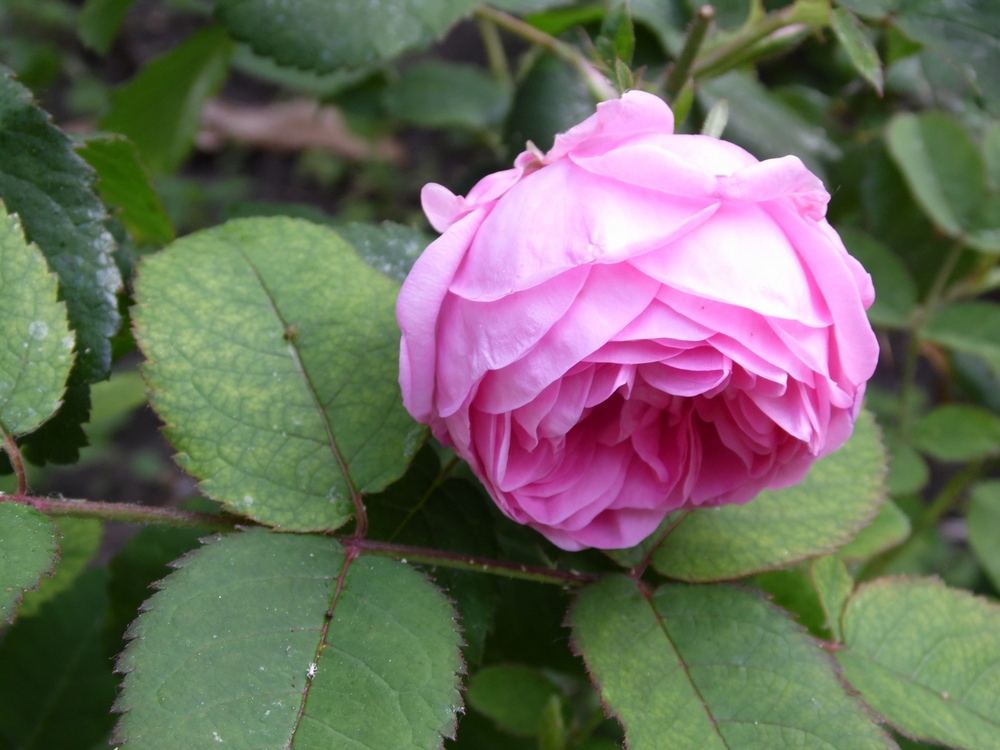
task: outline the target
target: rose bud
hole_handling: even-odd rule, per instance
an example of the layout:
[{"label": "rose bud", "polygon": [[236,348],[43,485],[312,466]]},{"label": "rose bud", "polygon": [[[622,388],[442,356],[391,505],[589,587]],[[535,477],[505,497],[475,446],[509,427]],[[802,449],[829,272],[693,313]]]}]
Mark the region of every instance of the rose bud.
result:
[{"label": "rose bud", "polygon": [[637,91],[599,105],[597,113],[558,138],[545,156],[533,148],[517,157],[514,168],[485,177],[463,198],[434,183],[424,187],[421,201],[431,224],[443,234],[418,258],[399,295],[396,312],[401,329],[400,384],[406,409],[471,466],[505,515],[536,529],[563,549],[628,547],[645,538],[672,510],[746,502],[765,488],[781,488],[799,482],[816,459],[838,449],[850,435],[879,349],[865,312],[875,298],[871,279],[824,218],[829,197],[820,180],[793,156],[761,162],[732,143],[697,135],[673,135],[673,113],[658,97]]}]

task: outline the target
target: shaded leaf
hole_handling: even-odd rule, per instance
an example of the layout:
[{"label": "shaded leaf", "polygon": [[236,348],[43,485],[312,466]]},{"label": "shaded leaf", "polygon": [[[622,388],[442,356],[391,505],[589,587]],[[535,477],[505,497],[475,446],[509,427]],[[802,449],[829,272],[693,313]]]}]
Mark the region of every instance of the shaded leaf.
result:
[{"label": "shaded leaf", "polygon": [[35,617],[21,619],[7,632],[0,649],[0,734],[19,750],[89,750],[107,734],[113,722],[110,710],[115,694],[115,681],[102,638],[106,604],[105,588],[107,577],[105,571],[93,570],[80,577],[74,585],[43,605]]},{"label": "shaded leaf", "polygon": [[889,453],[889,472],[886,482],[889,493],[896,496],[915,493],[922,489],[927,483],[929,479],[929,469],[925,461],[921,456],[911,445],[904,443],[891,443],[887,446]]},{"label": "shaded leaf", "polygon": [[11,622],[23,593],[37,586],[43,574],[52,574],[57,557],[56,528],[50,519],[26,505],[12,502],[0,502],[0,622]]},{"label": "shaded leaf", "polygon": [[973,750],[996,748],[1000,737],[1000,705],[996,700],[1000,687],[1000,608],[964,591],[950,589],[935,579],[880,579],[861,586],[850,599],[843,617],[844,641],[847,648],[837,653],[848,680],[870,706],[901,732],[913,738],[933,741],[952,747]]},{"label": "shaded leaf", "polygon": [[952,304],[939,308],[921,332],[921,336],[956,351],[979,356],[989,363],[994,372],[1000,375],[1000,305],[984,301],[977,301]]},{"label": "shaded leaf", "polygon": [[977,483],[971,491],[967,518],[969,542],[973,552],[996,590],[1000,591],[1000,532],[1000,479]]},{"label": "shaded leaf", "polygon": [[343,550],[335,540],[318,536],[284,535],[255,530],[217,540],[184,559],[179,570],[165,580],[129,633],[134,639],[120,659],[119,668],[126,673],[117,709],[124,712],[115,734],[131,750],[168,747],[213,747],[215,742],[236,744],[242,748],[401,747],[430,750],[440,747],[442,735],[452,734],[459,701],[457,674],[461,669],[454,612],[443,595],[417,572],[389,559],[363,556],[347,564]]},{"label": "shaded leaf", "polygon": [[351,222],[337,227],[337,232],[354,247],[357,252],[369,265],[392,279],[402,283],[417,258],[433,239],[423,232],[406,226],[387,221],[376,225],[359,222]]},{"label": "shaded leaf", "polygon": [[830,551],[848,542],[876,513],[884,493],[885,454],[873,418],[863,411],[857,421],[853,436],[841,449],[816,463],[802,482],[787,489],[763,492],[747,504],[693,510],[678,520],[653,553],[651,561],[654,568],[669,577],[692,581],[722,580],[788,564]]},{"label": "shaded leaf", "polygon": [[854,582],[839,556],[823,556],[812,561],[809,572],[825,614],[827,627],[837,642],[842,642],[841,615],[854,586]]},{"label": "shaded leaf", "polygon": [[86,138],[76,151],[96,170],[98,176],[97,191],[104,203],[116,211],[116,216],[138,244],[164,244],[174,239],[175,233],[171,222],[140,161],[137,149],[129,140],[121,136],[109,134],[101,134]]},{"label": "shaded leaf", "polygon": [[471,676],[466,697],[472,707],[495,722],[500,729],[520,737],[533,737],[538,735],[543,712],[551,697],[560,695],[558,686],[539,670],[519,665],[491,665],[477,672]]},{"label": "shaded leaf", "polygon": [[883,79],[882,66],[876,48],[866,33],[864,27],[850,11],[841,7],[833,9],[830,17],[832,29],[855,69],[881,96],[883,89]]},{"label": "shaded leaf", "polygon": [[324,72],[340,67],[356,67],[390,59],[407,50],[423,47],[443,35],[453,23],[469,13],[474,6],[473,0],[437,0],[408,4],[368,2],[362,6],[352,0],[290,0],[280,5],[264,0],[220,0],[216,6],[216,15],[235,38],[248,43],[259,54],[274,58],[280,64]]},{"label": "shaded leaf", "polygon": [[817,638],[829,639],[830,634],[823,605],[814,582],[810,576],[808,563],[784,569],[764,572],[753,576],[749,583],[766,593],[774,604],[796,617],[799,623]]},{"label": "shaded leaf", "polygon": [[670,583],[644,595],[633,579],[611,576],[583,590],[569,615],[576,649],[582,654],[607,706],[624,723],[629,750],[659,750],[668,736],[672,750],[777,748],[810,741],[807,746],[833,748],[890,748],[893,744],[871,720],[860,703],[844,693],[829,659],[809,636],[757,593],[730,586],[691,586]]},{"label": "shaded leaf", "polygon": [[876,299],[868,311],[868,317],[874,325],[898,328],[906,327],[909,317],[917,305],[918,297],[916,285],[909,271],[896,255],[882,243],[861,231],[851,228],[841,228],[839,233],[850,254],[859,260],[872,277],[876,292]]},{"label": "shaded leaf", "polygon": [[129,138],[138,149],[144,165],[154,174],[173,171],[183,162],[192,146],[200,125],[201,110],[205,102],[220,88],[227,74],[232,44],[225,32],[218,27],[208,27],[197,32],[175,48],[144,66],[133,78],[112,93],[112,108],[100,121],[101,129],[123,134]]},{"label": "shaded leaf", "polygon": [[967,405],[945,405],[934,409],[925,415],[912,426],[912,437],[915,447],[934,458],[942,461],[955,462],[969,461],[1000,454],[1000,418],[985,409]]},{"label": "shaded leaf", "polygon": [[106,54],[110,48],[129,10],[136,0],[88,0],[80,11],[77,21],[77,28],[80,39],[90,48],[101,54]]},{"label": "shaded leaf", "polygon": [[110,365],[110,337],[116,333],[120,322],[115,295],[121,284],[120,275],[112,259],[115,243],[105,226],[106,213],[91,189],[95,179],[93,171],[73,150],[72,142],[50,123],[48,115],[34,105],[28,90],[5,73],[0,79],[0,193],[9,213],[18,215],[27,240],[36,244],[59,279],[59,290],[68,312],[70,326],[75,330],[80,382],[92,382],[106,378]]},{"label": "shaded leaf", "polygon": [[848,544],[838,549],[837,556],[846,562],[857,562],[865,560],[899,545],[909,537],[911,532],[911,524],[909,516],[904,512],[890,499],[886,499],[880,507],[879,511],[870,524],[862,529]]},{"label": "shaded leaf", "polygon": [[430,60],[403,68],[399,79],[385,90],[383,97],[386,111],[392,116],[421,127],[464,127],[476,130],[483,130],[493,127],[502,121],[510,104],[511,94],[507,88],[479,68],[469,65]]},{"label": "shaded leaf", "polygon": [[73,360],[74,337],[68,327],[65,303],[57,300],[57,279],[49,271],[43,256],[36,246],[26,244],[17,216],[9,216],[0,201],[0,336],[3,343],[0,352],[0,426],[7,435],[19,435],[32,431],[59,409]]},{"label": "shaded leaf", "polygon": [[27,591],[17,613],[21,617],[29,617],[38,614],[42,605],[73,586],[79,577],[84,574],[88,566],[98,551],[103,534],[103,524],[100,520],[68,517],[60,517],[55,523],[58,536],[59,559],[51,578],[43,579],[35,591]]},{"label": "shaded leaf", "polygon": [[377,492],[402,474],[425,434],[404,410],[398,398],[397,369],[398,331],[394,311],[398,285],[372,270],[331,230],[300,219],[242,219],[183,238],[143,263],[136,286],[135,327],[139,343],[148,359],[144,371],[153,390],[152,403],[168,424],[167,434],[183,467],[201,480],[203,491],[237,513],[289,530],[337,529],[353,514],[351,492]]}]

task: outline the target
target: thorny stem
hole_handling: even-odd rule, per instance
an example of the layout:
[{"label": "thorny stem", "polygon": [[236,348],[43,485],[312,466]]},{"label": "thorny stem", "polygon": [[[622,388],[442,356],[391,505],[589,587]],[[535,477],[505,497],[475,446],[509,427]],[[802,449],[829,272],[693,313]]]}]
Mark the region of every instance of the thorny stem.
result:
[{"label": "thorny stem", "polygon": [[28,490],[27,475],[25,466],[19,449],[13,437],[4,430],[0,429],[0,434],[2,437],[3,447],[7,454],[17,479],[17,495],[25,495]]},{"label": "thorny stem", "polygon": [[673,103],[690,77],[693,64],[715,16],[715,9],[710,5],[703,5],[695,15],[690,26],[682,49],[676,60],[669,71],[664,84],[664,89],[668,102]]},{"label": "thorny stem", "polygon": [[[352,536],[334,536],[348,551],[361,550],[406,561],[472,571],[505,577],[564,586],[587,584],[597,579],[594,575],[446,551],[367,539]],[[81,500],[50,499],[20,495],[0,495],[0,502],[20,502],[48,515],[93,518],[101,520],[225,530],[232,530],[240,526],[258,526],[253,520],[228,514],[217,515],[191,512],[173,508]]]},{"label": "thorny stem", "polygon": [[546,50],[574,67],[581,75],[595,100],[602,101],[618,98],[618,93],[611,84],[580,51],[514,16],[491,7],[482,5],[475,8],[476,19],[489,21],[496,26],[514,34]]}]

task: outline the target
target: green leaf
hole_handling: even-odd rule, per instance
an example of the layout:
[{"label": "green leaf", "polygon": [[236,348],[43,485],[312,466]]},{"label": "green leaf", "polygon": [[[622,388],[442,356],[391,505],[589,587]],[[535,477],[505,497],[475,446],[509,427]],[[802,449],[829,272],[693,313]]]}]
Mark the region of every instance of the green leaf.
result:
[{"label": "green leaf", "polygon": [[549,55],[542,55],[518,86],[506,123],[504,140],[512,154],[521,153],[527,141],[531,141],[544,152],[552,147],[556,133],[564,132],[594,113],[596,106],[586,86],[574,69],[566,63]]},{"label": "green leaf", "polygon": [[871,273],[876,292],[876,299],[868,311],[868,317],[874,325],[896,328],[905,328],[918,300],[917,288],[910,272],[898,257],[882,243],[857,229],[843,228],[838,230],[847,249]]},{"label": "green leaf", "polygon": [[319,536],[287,535],[255,530],[217,540],[182,560],[180,569],[163,582],[129,633],[134,638],[117,665],[126,675],[117,708],[122,713],[116,736],[131,750],[148,748],[213,747],[215,742],[258,749],[356,747],[439,749],[442,736],[452,734],[460,701],[457,674],[462,670],[454,612],[444,596],[419,573],[387,558],[361,556],[350,563],[336,540]]},{"label": "green leaf", "polygon": [[565,750],[568,741],[563,710],[563,705],[561,695],[551,695],[542,710],[538,734],[538,750]]},{"label": "green leaf", "polygon": [[19,435],[32,431],[59,409],[73,360],[74,337],[69,329],[65,304],[57,299],[57,279],[49,271],[43,256],[36,246],[27,244],[16,216],[9,216],[0,201],[0,290],[0,338],[4,344],[0,349],[0,427],[7,435]]},{"label": "green leaf", "polygon": [[747,583],[764,592],[776,606],[795,616],[798,622],[817,638],[826,640],[831,638],[825,611],[815,584],[810,576],[808,563],[784,569],[763,572],[752,577]]},{"label": "green leaf", "polygon": [[423,232],[406,226],[386,221],[377,225],[358,222],[351,222],[337,227],[337,231],[370,266],[398,282],[402,283],[418,257],[432,240],[430,236]]},{"label": "green leaf", "polygon": [[888,149],[914,197],[938,228],[952,237],[957,237],[970,227],[973,216],[984,198],[986,173],[981,154],[957,118],[943,113],[931,112],[918,115],[901,113],[893,118],[886,131]]},{"label": "green leaf", "polygon": [[1000,591],[1000,546],[996,543],[1000,536],[1000,479],[977,483],[971,491],[967,518],[969,543],[975,556],[997,591]]},{"label": "green leaf", "polygon": [[837,556],[844,561],[850,563],[863,561],[897,546],[909,538],[911,531],[910,517],[890,499],[886,499],[880,507],[878,513],[869,525],[864,528],[847,544],[837,551]]},{"label": "green leaf", "polygon": [[1000,190],[1000,121],[989,128],[983,137],[982,150],[985,165],[990,186],[994,190]]},{"label": "green leaf", "polygon": [[115,242],[104,226],[106,215],[102,206],[90,189],[95,179],[93,170],[74,153],[71,141],[50,123],[48,115],[33,104],[30,92],[5,72],[0,79],[0,193],[9,213],[18,215],[28,241],[36,244],[59,279],[59,290],[68,312],[70,325],[76,332],[79,377],[82,381],[93,382],[107,377],[110,365],[110,337],[118,331],[119,319],[115,295],[121,284],[120,274],[112,259]]},{"label": "green leaf", "polygon": [[36,590],[26,592],[18,613],[19,617],[30,617],[38,613],[42,605],[73,586],[79,577],[85,573],[88,565],[98,552],[103,534],[103,525],[99,520],[67,517],[60,517],[56,523],[56,529],[59,536],[59,559],[51,578],[43,579]]},{"label": "green leaf", "polygon": [[843,642],[841,615],[854,586],[854,581],[839,556],[825,556],[815,559],[810,566],[810,576],[821,603],[826,619],[826,625],[837,642]]},{"label": "green leaf", "polygon": [[600,33],[595,42],[596,49],[602,60],[612,70],[618,60],[627,67],[631,64],[635,46],[635,35],[629,7],[627,3],[620,3],[611,7],[605,15],[602,21]]},{"label": "green leaf", "polygon": [[720,99],[726,99],[729,107],[729,117],[726,130],[727,138],[744,147],[760,159],[784,156],[790,153],[800,157],[809,169],[822,178],[825,174],[824,161],[839,158],[840,152],[822,127],[811,124],[804,117],[782,102],[756,79],[747,73],[736,71],[705,82],[699,86],[698,96],[705,109],[709,109]]},{"label": "green leaf", "polygon": [[959,462],[970,461],[1000,454],[1000,418],[985,409],[966,405],[945,405],[932,410],[912,426],[912,438],[916,448],[936,459],[949,462]]},{"label": "green leaf", "polygon": [[851,598],[842,619],[846,648],[837,654],[850,684],[859,691],[864,700],[891,724],[909,737],[972,750],[997,748],[1000,735],[1000,706],[995,699],[1000,689],[1000,675],[995,668],[1000,659],[1000,608],[964,591],[950,589],[935,579],[879,579],[861,586]]},{"label": "green leaf", "polygon": [[0,622],[11,622],[23,593],[37,586],[43,574],[51,575],[57,557],[56,528],[49,518],[39,513],[29,506],[12,502],[0,502]]},{"label": "green leaf", "polygon": [[384,103],[389,115],[421,127],[464,127],[475,130],[485,130],[496,126],[502,121],[510,104],[511,92],[495,79],[475,66],[431,60],[404,67],[400,78],[385,90]]},{"label": "green leaf", "polygon": [[184,238],[143,262],[136,285],[135,327],[137,339],[148,360],[144,372],[153,391],[151,402],[168,424],[167,437],[179,452],[178,463],[202,481],[200,489],[235,512],[288,530],[325,530],[340,527],[353,514],[352,494],[378,491],[403,474],[426,433],[403,409],[398,392],[397,356],[399,335],[394,313],[398,285],[367,266],[335,232],[310,222],[286,218],[240,219]]},{"label": "green leaf", "polygon": [[996,374],[1000,375],[1000,304],[983,301],[951,304],[936,310],[933,316],[920,332],[922,337],[958,352],[979,356],[987,362]]},{"label": "green leaf", "polygon": [[100,123],[101,129],[120,133],[128,137],[137,147],[144,165],[154,174],[174,171],[186,158],[200,126],[200,118],[203,105],[221,86],[227,74],[232,44],[225,32],[215,26],[198,31],[174,49],[149,63],[132,79],[112,93],[113,106]]},{"label": "green leaf", "polygon": [[98,176],[97,191],[104,203],[116,211],[116,216],[138,244],[164,244],[174,240],[175,232],[170,220],[141,163],[137,148],[125,137],[109,134],[99,134],[86,138],[77,149],[77,153],[94,168]]},{"label": "green leaf", "polygon": [[747,504],[694,510],[680,518],[652,554],[651,563],[656,570],[670,577],[690,581],[707,581],[731,579],[827,553],[848,542],[876,513],[884,494],[885,453],[871,414],[863,411],[856,422],[854,435],[840,450],[816,463],[802,483],[787,489],[763,492]]},{"label": "green leaf", "polygon": [[886,481],[887,487],[891,495],[898,496],[919,492],[927,483],[929,479],[929,469],[926,462],[922,457],[911,445],[904,443],[891,443],[887,446],[889,453],[889,473]]},{"label": "green leaf", "polygon": [[103,640],[106,599],[105,588],[107,577],[105,571],[93,570],[80,577],[73,586],[43,605],[35,617],[21,619],[6,633],[0,649],[0,732],[6,746],[23,750],[89,750],[109,732],[113,721],[110,711],[115,695],[115,681]]},{"label": "green leaf", "polygon": [[843,7],[833,8],[830,19],[832,29],[855,69],[881,95],[883,91],[883,77],[882,66],[876,48],[868,36],[864,27],[853,13]]},{"label": "green leaf", "polygon": [[889,748],[893,744],[870,719],[862,705],[843,691],[831,662],[809,636],[756,592],[730,586],[689,586],[670,583],[644,595],[634,580],[614,575],[584,589],[569,614],[576,648],[582,655],[606,705],[624,724],[629,750],[660,750],[669,736],[671,750],[747,750],[778,747]]},{"label": "green leaf", "polygon": [[539,670],[525,665],[490,665],[471,676],[466,696],[469,705],[495,722],[499,728],[516,736],[527,737],[537,737],[543,712],[550,699],[560,693],[558,686]]},{"label": "green leaf", "polygon": [[360,4],[354,0],[295,0],[278,6],[267,0],[220,0],[216,6],[216,15],[234,38],[249,43],[256,53],[274,58],[279,64],[325,72],[341,67],[357,67],[390,59],[408,50],[423,47],[444,35],[452,24],[469,13],[474,6],[473,0],[428,0],[418,3],[382,3],[370,1]]},{"label": "green leaf", "polygon": [[88,0],[80,11],[77,20],[77,28],[80,39],[89,47],[102,55],[108,52],[119,30],[135,0]]}]

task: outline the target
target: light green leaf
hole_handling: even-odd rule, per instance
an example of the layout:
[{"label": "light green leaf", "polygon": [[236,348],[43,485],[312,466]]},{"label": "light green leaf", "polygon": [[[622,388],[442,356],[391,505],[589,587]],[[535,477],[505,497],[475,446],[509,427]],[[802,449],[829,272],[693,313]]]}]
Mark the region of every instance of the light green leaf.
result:
[{"label": "light green leaf", "polygon": [[280,5],[264,0],[220,0],[216,6],[216,15],[234,38],[249,43],[256,53],[274,58],[279,64],[325,72],[341,67],[357,67],[390,59],[408,50],[422,47],[443,36],[452,24],[470,12],[474,6],[473,0],[429,0],[419,3],[359,3],[354,0],[291,0]]},{"label": "light green leaf", "polygon": [[105,590],[107,576],[104,570],[93,570],[80,577],[73,586],[44,604],[35,616],[18,620],[5,635],[0,648],[0,737],[4,738],[5,746],[22,750],[89,750],[108,733],[114,721],[110,711],[115,695],[115,681],[104,641],[104,620],[107,601]]},{"label": "light green leaf", "polygon": [[394,311],[398,285],[367,266],[333,230],[305,221],[286,218],[240,219],[184,238],[142,263],[136,287],[136,336],[148,360],[144,371],[153,390],[152,402],[169,426],[167,434],[183,467],[202,481],[201,490],[233,511],[288,530],[321,530],[338,528],[354,513],[350,494],[379,491],[402,474],[423,439],[424,429],[412,421],[400,403],[397,380],[398,329]]},{"label": "light green leaf", "polygon": [[510,104],[511,92],[494,78],[475,66],[431,60],[404,67],[399,79],[385,90],[384,99],[386,111],[392,116],[421,127],[445,127],[456,126],[479,130],[491,129],[501,122]]},{"label": "light green leaf", "polygon": [[965,591],[950,589],[936,579],[880,579],[859,587],[848,604],[842,620],[846,648],[837,653],[848,680],[870,706],[896,728],[911,737],[969,750],[986,750],[1000,747],[1000,704],[995,700],[1000,690],[1000,608]]},{"label": "light green leaf", "polygon": [[832,28],[837,38],[857,72],[881,95],[883,90],[883,75],[881,62],[876,49],[859,20],[847,9],[840,7],[833,9],[830,19]]},{"label": "light green leaf", "polygon": [[904,443],[891,443],[887,446],[889,453],[889,473],[886,481],[889,492],[895,496],[910,494],[920,491],[927,483],[929,479],[929,469],[924,459],[911,445]]},{"label": "light green leaf", "polygon": [[118,331],[119,319],[115,295],[122,280],[111,256],[116,244],[103,225],[107,214],[90,188],[95,180],[93,170],[73,152],[73,142],[50,123],[49,116],[34,105],[29,91],[4,71],[0,78],[0,195],[9,213],[18,215],[28,241],[36,244],[59,279],[59,291],[68,311],[70,325],[76,332],[79,375],[82,381],[93,382],[107,377],[110,364],[110,337]]},{"label": "light green leaf", "polygon": [[836,642],[842,642],[841,614],[854,586],[854,581],[839,556],[823,556],[812,561],[809,571],[813,584],[818,595],[826,618],[826,623]]},{"label": "light green leaf", "polygon": [[154,174],[173,171],[184,161],[200,126],[201,111],[204,104],[221,86],[227,74],[232,44],[225,32],[216,26],[199,30],[176,48],[149,63],[133,78],[114,92],[112,108],[100,123],[101,129],[120,133],[128,137],[138,148],[144,165]]},{"label": "light green leaf", "polygon": [[559,694],[559,687],[540,671],[530,667],[518,665],[491,665],[472,675],[466,695],[469,705],[495,722],[500,729],[520,737],[533,737],[538,734],[543,713],[550,698]]},{"label": "light green leaf", "polygon": [[119,135],[99,134],[86,138],[77,149],[77,153],[94,168],[98,176],[97,191],[106,205],[116,210],[116,215],[137,243],[142,244],[152,243],[161,245],[174,240],[175,232],[170,220],[141,163],[137,149],[129,140]]},{"label": "light green leaf", "polygon": [[985,168],[981,154],[960,122],[951,115],[935,112],[917,115],[908,113],[896,115],[889,124],[886,134],[888,149],[914,197],[937,227],[950,236],[957,237],[971,226],[971,222],[985,195]]},{"label": "light green leaf", "polygon": [[443,595],[420,574],[400,563],[384,558],[362,556],[346,564],[344,551],[335,540],[319,536],[285,535],[256,530],[217,540],[184,559],[179,570],[165,580],[129,633],[134,639],[117,665],[126,675],[117,708],[122,714],[116,735],[131,750],[150,748],[213,747],[217,743],[248,749],[361,747],[433,750],[440,747],[442,736],[452,734],[459,701],[460,641],[453,610]]},{"label": "light green leaf", "polygon": [[945,405],[932,410],[912,426],[912,438],[916,448],[938,460],[952,462],[969,461],[1000,454],[1000,418],[985,409],[966,405]]},{"label": "light green leaf", "polygon": [[865,233],[853,228],[841,228],[839,233],[850,254],[859,260],[872,277],[876,292],[876,299],[868,311],[868,317],[874,325],[896,328],[905,328],[918,300],[917,287],[909,271],[899,258],[886,246]]},{"label": "light green leaf", "polygon": [[73,360],[74,337],[69,329],[65,304],[57,299],[57,279],[49,271],[43,256],[36,246],[27,244],[16,216],[8,216],[0,200],[0,336],[3,342],[0,352],[0,428],[10,436],[31,432],[59,409]]},{"label": "light green leaf", "polygon": [[56,523],[56,528],[58,535],[59,559],[51,578],[43,579],[36,590],[26,592],[18,612],[18,617],[30,617],[38,614],[42,605],[73,586],[79,577],[83,575],[99,548],[103,534],[103,525],[99,520],[67,517],[60,517]]},{"label": "light green leaf", "polygon": [[835,749],[892,748],[889,738],[873,723],[860,703],[847,695],[839,683],[830,660],[809,636],[756,592],[730,586],[689,586],[670,583],[644,595],[632,578],[612,576],[584,589],[569,614],[576,649],[581,653],[605,703],[624,725],[629,750],[662,750],[667,736],[671,750],[753,750],[761,748],[802,747]]},{"label": "light green leaf", "polygon": [[691,581],[705,581],[731,579],[827,553],[846,543],[875,516],[884,494],[885,453],[873,417],[863,411],[856,422],[854,435],[840,450],[817,462],[800,484],[783,490],[765,491],[745,505],[734,505],[690,511],[678,521],[652,555],[651,562],[654,568],[668,577]]},{"label": "light green leaf", "polygon": [[801,115],[778,99],[755,78],[747,73],[736,71],[705,82],[698,88],[698,97],[707,110],[720,99],[726,99],[729,106],[729,117],[726,132],[727,139],[739,144],[761,159],[784,156],[790,153],[800,157],[809,169],[822,178],[825,174],[824,161],[840,157],[840,150],[829,138],[823,128],[810,123]]},{"label": "light green leaf", "polygon": [[433,239],[425,233],[406,226],[386,221],[377,225],[358,222],[351,222],[337,227],[337,232],[354,247],[356,251],[369,265],[392,279],[402,283],[418,257]]},{"label": "light green leaf", "polygon": [[80,11],[77,20],[77,28],[80,39],[90,48],[101,54],[106,54],[110,48],[129,11],[135,0],[88,0]]},{"label": "light green leaf", "polygon": [[1000,190],[1000,121],[989,128],[983,138],[982,147],[982,151],[985,165],[990,186],[993,190]]},{"label": "light green leaf", "polygon": [[1000,515],[1000,479],[977,483],[971,491],[967,518],[969,543],[974,554],[996,590],[1000,591]]},{"label": "light green leaf", "polygon": [[984,301],[951,304],[938,309],[921,332],[922,337],[956,351],[978,356],[988,362],[996,375],[1000,375],[1000,305]]},{"label": "light green leaf", "polygon": [[890,499],[886,499],[880,507],[878,513],[869,525],[865,527],[846,545],[837,550],[837,557],[849,563],[863,561],[899,545],[909,537],[911,532],[911,524],[909,516]]},{"label": "light green leaf", "polygon": [[43,573],[51,575],[57,557],[56,528],[50,519],[26,505],[12,502],[0,502],[0,622],[9,622],[13,619],[16,608],[24,592],[37,586]]}]

